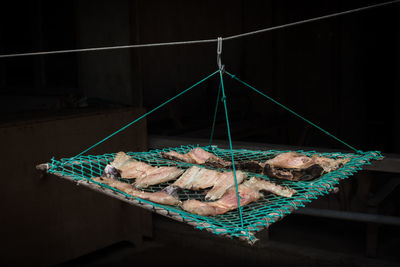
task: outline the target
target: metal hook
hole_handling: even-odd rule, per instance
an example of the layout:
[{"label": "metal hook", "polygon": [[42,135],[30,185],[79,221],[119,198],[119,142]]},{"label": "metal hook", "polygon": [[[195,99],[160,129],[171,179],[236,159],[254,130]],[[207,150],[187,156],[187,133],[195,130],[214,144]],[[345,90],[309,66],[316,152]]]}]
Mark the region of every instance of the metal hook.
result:
[{"label": "metal hook", "polygon": [[221,59],[222,49],[222,37],[218,37],[217,50],[217,64],[218,66],[220,71],[223,71],[224,65],[223,67]]}]

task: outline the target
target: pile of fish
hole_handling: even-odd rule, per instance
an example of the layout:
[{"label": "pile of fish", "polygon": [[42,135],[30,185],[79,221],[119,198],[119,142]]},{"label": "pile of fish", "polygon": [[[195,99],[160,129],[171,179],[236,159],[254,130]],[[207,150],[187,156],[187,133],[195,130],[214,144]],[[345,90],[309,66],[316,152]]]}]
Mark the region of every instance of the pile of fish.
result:
[{"label": "pile of fish", "polygon": [[[176,167],[158,167],[136,160],[123,152],[117,153],[111,163],[106,166],[101,177],[94,177],[93,180],[108,185],[133,196],[148,200],[157,203],[168,205],[178,205],[184,210],[198,215],[207,216],[219,215],[238,208],[235,178],[231,162],[226,161],[200,148],[195,148],[185,154],[180,154],[174,151],[161,153],[162,157],[175,161],[196,164],[189,168],[183,169]],[[261,190],[284,197],[292,197],[296,192],[295,190],[266,180],[248,176],[248,172],[261,173],[271,177],[296,181],[315,178],[340,167],[348,161],[344,159],[333,159],[317,156],[309,157],[293,152],[286,152],[264,162],[248,161],[237,163],[236,180],[238,187],[238,191],[241,207],[259,199],[263,196]],[[183,189],[195,191],[207,189],[204,201],[190,199],[182,202],[179,198],[178,192]],[[143,191],[146,187],[173,181],[173,183],[158,192],[147,192]],[[225,169],[225,171],[220,171],[204,168],[203,166],[210,166]],[[132,183],[122,182],[120,178],[132,180]],[[203,165],[200,167],[195,165]]]},{"label": "pile of fish", "polygon": [[[311,180],[319,177],[326,173],[333,171],[341,167],[351,159],[347,158],[343,158],[333,159],[319,156],[316,154],[311,157],[306,156],[296,152],[285,152],[264,162],[250,161],[241,161],[235,162],[235,168],[243,171],[257,173],[265,175],[269,177],[294,181],[307,180]],[[225,161],[206,151],[201,148],[196,148],[182,155],[174,151],[172,151],[165,153],[161,153],[161,156],[168,159],[189,163],[198,164],[203,164],[210,167],[232,169],[232,163]]]}]

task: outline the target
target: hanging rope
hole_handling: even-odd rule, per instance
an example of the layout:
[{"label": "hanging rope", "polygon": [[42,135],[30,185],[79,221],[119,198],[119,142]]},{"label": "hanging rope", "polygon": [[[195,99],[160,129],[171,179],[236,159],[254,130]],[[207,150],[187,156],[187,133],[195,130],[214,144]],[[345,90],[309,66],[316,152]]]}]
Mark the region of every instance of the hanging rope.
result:
[{"label": "hanging rope", "polygon": [[209,146],[213,145],[212,144],[215,128],[216,121],[219,104],[220,98],[221,86],[221,82],[219,85],[217,96],[216,104],[214,114],[212,126],[210,135]]},{"label": "hanging rope", "polygon": [[231,36],[224,38],[224,41],[232,40],[234,39],[246,37],[254,35],[271,31],[299,25],[312,22],[323,20],[331,18],[349,14],[362,11],[385,6],[398,3],[400,0],[395,0],[397,1],[392,1],[363,7],[350,10],[331,14],[303,20],[272,27],[267,28],[236,35]]},{"label": "hanging rope", "polygon": [[261,92],[255,88],[243,81],[238,78],[234,75],[230,73],[227,71],[223,72],[225,73],[242,84],[256,92],[281,107],[298,117],[319,130],[323,132],[329,136],[340,142],[346,146],[353,150],[357,153],[362,153],[362,151],[357,149],[343,141],[327,131],[323,129],[309,120],[302,116],[297,113],[291,109],[280,103],[269,96]]},{"label": "hanging rope", "polygon": [[223,74],[222,70],[219,70],[221,89],[222,95],[222,99],[224,106],[226,122],[227,128],[228,138],[230,149],[231,158],[235,184],[238,206],[239,214],[241,222],[241,227],[247,234],[250,237],[248,230],[244,228],[244,225],[242,212],[242,208],[240,204],[240,200],[241,198],[239,194],[235,164],[234,157],[233,147],[231,137],[230,126],[229,122],[228,113],[226,102],[226,96],[224,88],[223,79]]},{"label": "hanging rope", "polygon": [[77,157],[85,153],[104,142],[110,138],[134,124],[165,105],[182,95],[190,90],[195,87],[199,85],[213,76],[219,72],[219,69],[211,74],[194,84],[173,97],[164,102],[155,108],[146,113],[133,121],[122,127],[113,133],[109,135],[100,141],[83,151],[75,156],[76,157]]},{"label": "hanging rope", "polygon": [[[98,47],[93,48],[71,49],[66,50],[46,51],[40,52],[22,53],[8,54],[0,55],[0,59],[3,58],[7,58],[27,56],[46,55],[56,54],[71,53],[85,52],[96,51],[113,50],[120,49],[137,48],[156,47],[166,46],[187,45],[198,44],[213,43],[218,42],[218,39],[214,38],[212,39],[195,40],[187,41],[168,42],[160,43],[143,44],[129,45]],[[285,28],[303,24],[335,17],[376,8],[398,3],[400,0],[396,0],[368,6],[322,16],[281,25],[258,30],[236,35],[234,35],[223,38],[223,40],[227,41],[250,36],[271,31]]]}]

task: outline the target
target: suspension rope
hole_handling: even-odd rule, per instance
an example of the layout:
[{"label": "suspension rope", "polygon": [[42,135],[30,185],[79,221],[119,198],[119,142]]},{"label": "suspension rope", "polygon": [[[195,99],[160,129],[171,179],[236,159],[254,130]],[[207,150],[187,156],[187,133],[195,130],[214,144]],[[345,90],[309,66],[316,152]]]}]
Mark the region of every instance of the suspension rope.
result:
[{"label": "suspension rope", "polygon": [[235,165],[233,148],[232,144],[230,128],[228,113],[226,102],[226,96],[224,88],[223,79],[223,71],[219,69],[220,81],[222,95],[222,99],[224,106],[226,122],[227,127],[228,139],[230,147],[230,151],[232,163],[236,192],[237,199],[238,203],[238,207],[241,223],[241,228],[246,231],[247,234],[250,238],[248,230],[244,228],[244,225],[242,213],[242,208],[240,204],[240,200],[241,198],[239,194],[236,171]]},{"label": "suspension rope", "polygon": [[[22,53],[6,54],[0,55],[0,59],[3,58],[7,58],[27,56],[46,55],[54,54],[73,53],[95,51],[114,50],[119,49],[138,48],[155,47],[168,46],[185,45],[198,44],[213,43],[218,42],[218,38],[213,38],[211,39],[196,40],[156,43],[142,44],[99,47],[89,48],[47,51],[38,52]],[[222,39],[226,41],[254,35],[262,33],[285,28],[303,24],[335,17],[376,8],[398,3],[400,0],[390,1],[378,4],[363,7],[340,12],[299,21],[262,29],[241,34],[234,35],[223,38]]]},{"label": "suspension rope", "polygon": [[221,86],[221,82],[219,85],[217,96],[216,104],[214,114],[212,126],[210,136],[209,142],[209,146],[213,145],[212,144],[213,138],[215,127],[216,121],[218,110],[220,98]]},{"label": "suspension rope", "polygon": [[246,37],[257,34],[266,32],[285,28],[299,25],[311,22],[327,19],[335,17],[349,14],[362,11],[385,6],[398,3],[400,0],[395,0],[397,1],[392,1],[363,7],[349,10],[341,12],[331,14],[303,20],[272,27],[267,28],[236,35],[231,36],[224,38],[223,37],[224,41],[226,41],[244,37]]},{"label": "suspension rope", "polygon": [[353,150],[357,153],[361,154],[362,152],[363,151],[357,149],[343,141],[327,131],[323,129],[309,120],[297,113],[291,109],[280,103],[269,96],[263,93],[252,86],[241,80],[234,75],[225,70],[224,72],[232,78],[236,80],[247,87],[258,93],[274,103],[288,111],[316,128],[331,137],[348,147]]},{"label": "suspension rope", "polygon": [[0,58],[6,58],[26,56],[46,55],[55,54],[74,53],[81,52],[100,51],[109,50],[113,50],[133,48],[159,47],[163,46],[167,46],[186,45],[195,44],[210,43],[217,42],[217,39],[208,39],[204,40],[181,41],[174,42],[154,43],[147,44],[127,45],[114,46],[100,47],[87,48],[62,50],[50,51],[39,52],[23,53],[14,54],[0,55]]},{"label": "suspension rope", "polygon": [[146,113],[133,121],[122,127],[113,133],[109,135],[95,144],[78,154],[74,157],[77,157],[85,153],[104,142],[110,138],[124,130],[147,116],[170,102],[175,99],[187,92],[193,88],[199,85],[213,76],[219,72],[219,69],[211,74],[197,82],[173,97],[172,97],[155,108]]}]

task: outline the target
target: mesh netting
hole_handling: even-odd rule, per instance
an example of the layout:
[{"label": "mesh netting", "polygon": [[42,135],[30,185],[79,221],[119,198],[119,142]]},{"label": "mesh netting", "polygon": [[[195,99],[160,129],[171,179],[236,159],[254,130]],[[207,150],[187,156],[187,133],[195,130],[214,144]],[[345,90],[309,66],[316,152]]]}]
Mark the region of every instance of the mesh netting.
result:
[{"label": "mesh netting", "polygon": [[[361,166],[370,164],[370,160],[377,160],[382,158],[380,152],[376,151],[357,153],[318,153],[314,151],[304,151],[300,150],[296,152],[310,156],[317,154],[321,156],[332,158],[350,158],[349,162],[339,169],[331,172],[311,181],[291,181],[274,179],[263,175],[249,172],[249,177],[256,176],[294,189],[298,192],[289,198],[265,193],[263,197],[257,201],[242,207],[243,228],[238,210],[233,210],[219,216],[201,216],[189,213],[183,210],[178,206],[171,206],[159,204],[132,196],[109,186],[92,180],[91,177],[99,177],[102,173],[105,166],[113,160],[115,154],[111,154],[82,156],[57,160],[53,159],[49,166],[48,172],[62,177],[80,181],[84,180],[92,185],[112,190],[118,194],[122,194],[125,198],[134,199],[136,204],[150,207],[156,212],[190,224],[199,229],[205,229],[215,234],[241,238],[247,240],[251,243],[257,239],[253,235],[258,231],[267,227],[281,218],[316,198],[330,192],[340,179],[344,179],[361,169]],[[168,148],[146,152],[128,152],[129,155],[136,159],[147,163],[153,166],[177,166],[185,170],[195,164],[178,162],[162,158],[159,152],[167,152],[172,150],[182,154],[190,151],[195,146],[182,146],[177,148]],[[253,160],[261,162],[287,151],[270,150],[266,151],[258,151],[242,149],[233,151],[235,162]],[[205,201],[205,191],[180,190],[179,195],[180,200],[194,199]],[[214,146],[201,147],[207,151],[213,153],[224,160],[231,161],[230,150],[218,148]],[[159,191],[174,181],[152,186],[143,191],[152,192]],[[219,170],[220,169],[197,165],[200,167]],[[129,183],[131,181],[122,179],[122,181]]]}]

